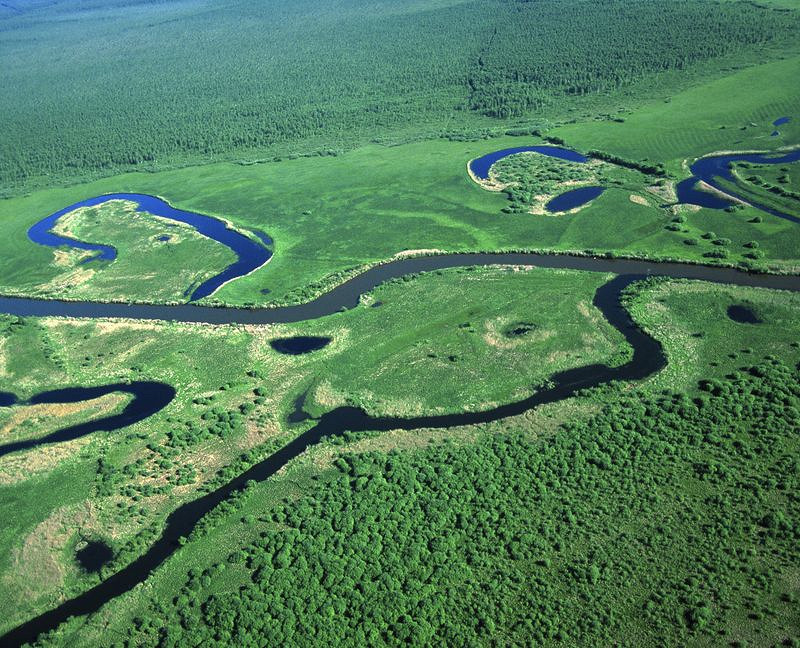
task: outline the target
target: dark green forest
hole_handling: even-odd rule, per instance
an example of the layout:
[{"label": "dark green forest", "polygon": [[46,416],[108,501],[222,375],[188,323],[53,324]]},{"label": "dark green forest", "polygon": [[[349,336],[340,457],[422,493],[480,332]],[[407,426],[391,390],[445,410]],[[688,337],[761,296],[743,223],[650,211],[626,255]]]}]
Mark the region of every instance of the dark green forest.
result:
[{"label": "dark green forest", "polygon": [[0,48],[3,52],[0,87],[15,91],[0,93],[0,185],[4,191],[48,181],[202,161],[313,153],[327,154],[376,138],[389,142],[409,136],[434,136],[487,128],[499,118],[541,124],[566,113],[588,97],[608,104],[620,90],[633,91],[644,80],[649,92],[672,72],[680,72],[683,83],[701,62],[751,56],[757,48],[760,57],[775,56],[783,44],[797,41],[798,21],[795,13],[738,1],[664,0],[655,4],[630,0],[481,0],[414,2],[348,0],[320,3],[307,0],[155,2],[124,0],[79,3],[5,3],[0,12]]},{"label": "dark green forest", "polygon": [[[309,495],[264,514],[267,527],[257,541],[203,569],[192,569],[175,601],[153,602],[116,645],[295,645],[302,644],[593,645],[752,645],[797,645],[798,606],[793,594],[800,557],[798,430],[800,426],[800,372],[771,357],[719,380],[700,381],[695,398],[673,392],[642,398],[619,393],[590,421],[567,424],[556,434],[538,442],[514,422],[468,446],[445,441],[417,452],[346,454],[336,460],[336,470]],[[218,589],[224,571],[244,568],[250,580],[232,592]]]}]

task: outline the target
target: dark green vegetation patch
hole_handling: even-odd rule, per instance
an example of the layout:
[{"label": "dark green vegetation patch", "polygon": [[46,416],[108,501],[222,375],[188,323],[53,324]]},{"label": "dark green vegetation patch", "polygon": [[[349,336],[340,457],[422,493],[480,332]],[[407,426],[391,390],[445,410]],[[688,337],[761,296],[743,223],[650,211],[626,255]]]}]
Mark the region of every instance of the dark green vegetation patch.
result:
[{"label": "dark green vegetation patch", "polygon": [[[154,603],[124,631],[146,645],[279,644],[308,641],[329,646],[348,641],[372,645],[390,643],[466,645],[501,637],[515,645],[559,641],[571,645],[677,645],[757,640],[761,646],[798,638],[796,567],[800,559],[798,429],[800,422],[800,373],[772,359],[719,380],[702,380],[697,398],[671,393],[650,398],[624,397],[587,422],[569,425],[546,443],[534,444],[518,427],[467,446],[445,443],[420,452],[346,454],[335,462],[339,471],[312,494],[274,509],[260,538],[203,570],[192,570],[174,603]],[[236,591],[211,591],[223,571],[245,569],[250,578]]]},{"label": "dark green vegetation patch", "polygon": [[80,5],[30,6],[4,16],[0,39],[5,64],[0,69],[0,87],[16,89],[0,94],[0,187],[40,182],[44,175],[63,177],[104,174],[137,167],[158,168],[186,161],[263,156],[265,149],[330,152],[371,138],[398,139],[413,133],[475,130],[495,123],[493,119],[519,115],[539,120],[546,106],[549,118],[569,112],[583,96],[616,109],[607,95],[647,80],[650,90],[666,72],[695,73],[694,64],[792,40],[798,26],[793,15],[751,3],[672,0],[650,3],[621,0],[564,3],[560,1],[473,0],[420,4],[350,0],[329,4],[305,0],[211,4],[202,0],[166,4],[91,0]]}]

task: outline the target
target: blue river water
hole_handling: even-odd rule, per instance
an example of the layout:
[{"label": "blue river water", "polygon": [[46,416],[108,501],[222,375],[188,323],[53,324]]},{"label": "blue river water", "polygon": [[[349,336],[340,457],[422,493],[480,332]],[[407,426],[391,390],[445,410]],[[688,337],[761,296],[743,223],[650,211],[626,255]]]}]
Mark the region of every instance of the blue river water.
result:
[{"label": "blue river water", "polygon": [[601,195],[605,189],[601,186],[588,186],[574,189],[561,194],[550,200],[544,207],[548,212],[555,213],[565,212],[585,204]]},{"label": "blue river water", "polygon": [[478,178],[484,180],[489,179],[489,172],[492,165],[501,159],[518,153],[527,152],[535,152],[540,154],[573,162],[584,163],[588,161],[587,157],[575,151],[556,146],[550,146],[542,145],[540,146],[530,146],[509,148],[493,152],[473,160],[469,163],[469,167],[472,173]]},{"label": "blue river water", "polygon": [[164,383],[152,381],[134,381],[91,387],[69,387],[41,393],[21,403],[13,393],[0,392],[0,408],[18,404],[49,404],[76,403],[97,398],[115,392],[126,393],[133,397],[121,412],[101,418],[67,426],[43,437],[0,444],[0,457],[10,453],[46,445],[68,441],[99,431],[113,431],[143,420],[164,408],[172,401],[176,393],[173,387]]},{"label": "blue river water", "polygon": [[750,153],[730,154],[700,158],[693,163],[690,168],[692,176],[678,183],[676,190],[679,204],[691,204],[714,209],[723,209],[732,205],[731,201],[713,193],[697,189],[696,184],[701,181],[734,197],[747,202],[757,208],[780,218],[800,223],[800,218],[780,211],[765,205],[753,202],[749,197],[745,199],[733,193],[727,188],[721,188],[716,179],[734,180],[730,164],[736,162],[746,162],[758,164],[785,164],[800,160],[800,148],[782,155]]},{"label": "blue river water", "polygon": [[[83,262],[102,260],[113,261],[117,256],[117,251],[113,246],[86,242],[56,234],[51,230],[62,216],[79,208],[95,206],[110,200],[126,200],[137,204],[137,211],[147,212],[163,218],[191,225],[197,232],[230,248],[237,255],[237,261],[227,266],[223,271],[200,284],[191,294],[190,302],[209,296],[227,282],[250,273],[265,264],[272,255],[271,251],[238,231],[231,229],[221,220],[205,215],[174,208],[163,200],[146,194],[116,193],[89,198],[66,207],[37,222],[28,231],[28,237],[35,243],[53,247],[68,246],[76,249],[94,251],[98,254]],[[273,242],[271,238],[259,230],[256,234],[267,246]]]},{"label": "blue river water", "polygon": [[[512,155],[525,152],[535,152],[547,156],[578,163],[585,163],[589,161],[587,157],[573,150],[555,146],[541,145],[509,148],[493,152],[473,160],[469,164],[470,170],[478,179],[488,180],[491,167],[499,160]],[[554,198],[545,205],[545,209],[552,213],[565,212],[585,204],[596,198],[604,191],[603,187],[594,186],[590,187],[582,187],[565,192]]]}]

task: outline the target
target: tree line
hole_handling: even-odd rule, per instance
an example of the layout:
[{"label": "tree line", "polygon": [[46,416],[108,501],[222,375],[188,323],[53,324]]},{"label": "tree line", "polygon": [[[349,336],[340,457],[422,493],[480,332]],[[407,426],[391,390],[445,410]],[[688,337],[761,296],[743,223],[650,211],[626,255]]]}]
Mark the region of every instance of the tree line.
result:
[{"label": "tree line", "polygon": [[552,117],[580,95],[606,96],[663,72],[681,71],[702,62],[797,38],[797,14],[742,2],[697,2],[683,0],[643,3],[632,0],[546,0],[528,3],[504,0],[475,1],[424,9],[410,5],[401,11],[365,0],[341,0],[333,5],[275,0],[257,4],[241,0],[210,8],[199,0],[177,3],[145,3],[117,0],[102,6],[57,4],[6,17],[0,35],[0,86],[14,90],[0,94],[0,188],[6,191],[21,185],[139,168],[157,169],[176,164],[217,159],[259,158],[313,150],[325,155],[374,138],[402,137],[404,133],[450,134],[485,128],[492,118],[525,118],[542,121],[542,110]]},{"label": "tree line", "polygon": [[[800,372],[773,357],[727,376],[700,381],[694,396],[670,392],[643,397],[617,392],[592,419],[564,425],[554,436],[536,440],[522,424],[513,422],[471,444],[445,441],[425,449],[341,455],[328,477],[306,495],[261,513],[261,535],[238,551],[190,570],[174,599],[151,601],[116,645],[199,645],[400,644],[609,645],[630,642],[664,646],[737,641],[743,617],[752,635],[789,641],[798,639],[792,576],[800,559],[800,465],[796,430],[800,427]],[[228,570],[248,575],[234,590],[216,587]]]}]

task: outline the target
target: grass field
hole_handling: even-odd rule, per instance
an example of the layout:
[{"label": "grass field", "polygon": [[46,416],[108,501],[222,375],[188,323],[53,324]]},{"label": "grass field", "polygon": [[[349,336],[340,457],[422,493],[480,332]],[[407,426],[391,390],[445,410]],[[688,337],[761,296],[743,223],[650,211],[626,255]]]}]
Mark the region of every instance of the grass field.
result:
[{"label": "grass field", "polygon": [[[161,196],[172,205],[266,232],[275,240],[271,263],[223,287],[204,303],[265,306],[305,302],[367,266],[409,253],[533,250],[741,265],[764,271],[800,273],[800,226],[745,205],[720,211],[675,204],[675,187],[696,157],[722,150],[776,150],[800,144],[800,50],[796,42],[798,0],[579,3],[453,0],[429,2],[234,2],[219,8],[204,0],[158,3],[89,0],[80,6],[0,3],[0,83],[17,91],[0,97],[0,295],[159,302],[187,301],[186,291],[234,260],[233,252],[193,231],[117,202],[71,214],[59,223],[60,233],[117,248],[116,261],[82,263],[83,253],[33,244],[25,233],[38,220],[82,199],[118,191]],[[504,421],[444,430],[362,432],[320,442],[270,479],[217,509],[143,585],[105,604],[98,614],[69,621],[43,645],[286,645],[310,643],[497,645],[800,645],[797,434],[800,405],[800,294],[656,278],[636,286],[623,300],[637,322],[663,344],[669,365],[639,384],[609,384]],[[460,268],[404,277],[374,288],[355,308],[307,322],[262,326],[0,317],[0,389],[25,399],[45,390],[140,380],[162,381],[176,388],[175,400],[133,427],[0,456],[0,634],[78,594],[143,555],[175,508],[228,481],[307,431],[314,418],[341,406],[358,406],[377,417],[480,411],[526,397],[556,372],[596,363],[620,366],[631,349],[591,303],[610,275],[530,268]],[[0,443],[38,438],[66,425],[121,412],[128,397],[113,394],[75,405],[0,406]],[[800,216],[799,202],[775,190],[800,191],[800,163],[738,170],[737,191]],[[493,169],[497,186],[480,186],[467,172],[468,161],[499,149],[550,142],[598,155],[584,166],[526,155],[507,158]],[[586,182],[606,186],[604,194],[573,213],[543,214],[545,198]],[[269,343],[299,335],[331,337],[330,344],[310,354],[282,355]],[[93,539],[109,544],[114,557],[95,574],[79,567],[76,552]],[[728,314],[731,306],[747,307],[760,323],[738,323]],[[773,138],[773,120],[792,117]]]},{"label": "grass field", "polygon": [[[121,201],[110,201],[91,208],[81,208],[60,218],[53,231],[57,234],[85,242],[104,244],[112,240],[118,256],[112,261],[99,260],[86,262],[96,253],[63,247],[57,250],[51,249],[53,259],[46,269],[50,274],[46,282],[18,286],[20,293],[72,299],[116,299],[126,301],[186,301],[186,293],[205,279],[217,273],[236,260],[235,254],[226,247],[199,234],[191,226],[166,220],[145,212],[134,211],[135,205]],[[41,268],[34,276],[38,282],[44,273]]]},{"label": "grass field", "polygon": [[[178,503],[192,498],[230,464],[239,471],[299,433],[307,424],[289,426],[286,419],[299,395],[307,391],[306,409],[320,414],[344,402],[362,404],[375,414],[411,414],[484,409],[528,394],[554,371],[595,362],[620,363],[627,355],[620,335],[604,322],[591,304],[594,289],[608,278],[592,273],[505,268],[443,271],[392,282],[369,294],[358,308],[305,324],[258,327],[219,327],[113,321],[7,319],[0,365],[0,391],[15,391],[22,400],[44,390],[71,385],[105,384],[131,378],[164,381],[176,387],[177,398],[160,413],[118,434],[97,433],[86,438],[0,457],[0,509],[10,521],[0,533],[0,596],[4,609],[16,610],[6,618],[7,627],[55,604],[59,596],[78,593],[99,577],[80,571],[74,560],[74,548],[81,537],[99,537],[110,543],[117,555],[114,565],[124,564],[146,546],[149,534]],[[38,437],[72,420],[116,412],[126,400],[113,395],[64,415],[64,408],[20,406],[0,410],[3,441]],[[303,356],[283,356],[270,349],[269,340],[299,334],[329,335],[334,341],[325,349]],[[21,500],[31,502],[23,514],[15,513]],[[218,419],[218,412],[234,412],[233,418]],[[250,453],[244,464],[236,463],[242,453]]]},{"label": "grass field", "polygon": [[739,163],[734,170],[734,182],[723,181],[723,187],[729,188],[747,200],[776,209],[783,213],[793,215],[800,213],[800,164],[790,164],[778,166],[745,164]]},{"label": "grass field", "polygon": [[[747,260],[741,245],[757,238],[763,257],[752,264],[789,270],[797,265],[798,227],[765,214],[761,223],[749,223],[756,212],[746,210],[733,215],[708,209],[687,213],[687,232],[669,230],[674,212],[659,207],[667,200],[662,187],[653,193],[613,187],[576,214],[553,216],[502,212],[508,203],[505,195],[481,189],[466,174],[466,163],[478,155],[509,146],[535,142],[533,138],[501,137],[479,142],[428,141],[393,147],[373,145],[336,157],[299,159],[248,166],[221,164],[154,174],[129,174],[74,187],[38,191],[29,196],[0,201],[0,214],[8,235],[0,242],[2,278],[0,292],[19,293],[27,286],[45,284],[53,277],[52,252],[30,243],[24,234],[35,221],[71,202],[113,190],[157,194],[179,207],[229,219],[238,226],[268,230],[275,240],[275,256],[267,266],[222,288],[211,300],[237,304],[303,301],[347,270],[389,258],[402,250],[431,249],[450,251],[529,249],[612,252],[639,256],[668,257],[713,263],[717,260],[703,256],[712,248],[687,245],[684,241],[710,231],[733,241],[726,264]],[[112,299],[118,296],[114,290],[86,286],[95,296]],[[115,245],[115,232],[103,241]],[[644,199],[642,204],[631,201],[632,194]]]},{"label": "grass field", "polygon": [[[533,558],[510,558],[503,552],[487,554],[480,569],[519,575],[513,597],[536,596],[542,609],[559,609],[563,636],[614,638],[618,641],[713,644],[720,638],[758,643],[757,637],[769,637],[772,642],[796,636],[797,619],[791,603],[797,595],[790,559],[790,537],[775,531],[753,546],[748,525],[732,525],[728,516],[743,505],[760,516],[776,507],[793,507],[782,493],[756,503],[739,483],[766,478],[762,467],[792,451],[786,436],[745,461],[728,449],[752,454],[753,440],[744,429],[731,442],[720,419],[716,430],[727,440],[720,444],[698,443],[691,436],[648,439],[645,447],[606,469],[587,475],[574,467],[561,478],[561,488],[547,489],[535,510],[517,502],[511,485],[504,490],[502,511],[525,511],[526,527],[548,529],[561,511],[582,511],[581,522],[557,526],[545,542],[534,545]],[[765,356],[779,356],[787,366],[800,361],[800,298],[794,295],[689,282],[658,282],[636,293],[631,303],[636,319],[661,339],[671,365],[629,397],[627,390],[604,390],[535,414],[473,430],[387,434],[342,448],[320,446],[294,463],[287,472],[254,489],[208,532],[169,560],[144,588],[112,602],[91,623],[73,622],[52,643],[89,645],[110,628],[148,636],[159,631],[148,619],[163,613],[171,636],[203,628],[194,616],[202,608],[190,602],[229,596],[266,578],[263,563],[247,563],[264,537],[275,533],[274,512],[294,501],[313,529],[330,505],[313,505],[314,500],[347,497],[355,516],[362,515],[357,503],[370,496],[348,481],[342,482],[332,463],[339,454],[363,453],[365,464],[390,460],[400,470],[410,461],[420,470],[443,461],[464,462],[463,456],[521,429],[525,431],[524,447],[550,466],[566,460],[573,466],[575,435],[586,431],[585,447],[605,446],[603,427],[593,428],[592,418],[603,406],[636,408],[635,402],[654,403],[657,395],[675,390],[699,397],[698,380],[702,378],[722,384],[738,369],[763,362]],[[428,510],[421,527],[438,523],[435,512],[444,495],[431,484],[416,496]],[[497,631],[516,632],[500,619],[514,618],[505,595],[484,592],[484,596],[500,597],[486,614],[499,623]],[[763,324],[749,325],[730,321],[725,312],[731,304],[746,304],[762,318]],[[569,596],[593,563],[601,567],[581,596]],[[383,562],[367,553],[360,555],[359,568],[370,570]],[[459,591],[471,591],[460,570],[447,581]],[[443,585],[431,592],[430,605],[437,606],[448,590]],[[715,465],[720,477],[698,477],[698,467]],[[529,632],[556,632],[538,616]],[[328,623],[313,608],[305,612],[313,624]],[[178,611],[162,609],[157,601],[178,600]],[[638,475],[630,483],[620,472],[627,465]],[[490,481],[506,473],[502,463],[492,468]],[[383,552],[401,551],[400,537]],[[180,618],[196,620],[180,632]],[[518,551],[525,555],[528,539],[522,538]],[[452,537],[453,528],[439,531],[444,538]],[[301,561],[289,573],[302,574]],[[642,479],[647,483],[647,497],[642,497]],[[598,620],[582,626],[581,618]],[[480,460],[499,461],[493,454]]]},{"label": "grass field", "polygon": [[770,150],[800,141],[800,120],[796,119],[781,127],[781,138],[771,137],[773,121],[780,117],[797,115],[800,108],[800,87],[787,81],[800,75],[800,58],[790,53],[784,60],[739,70],[720,70],[720,78],[637,108],[625,115],[623,123],[608,121],[583,121],[553,129],[555,134],[577,147],[610,150],[626,157],[666,162],[674,172],[679,172],[682,160],[721,150]]}]

